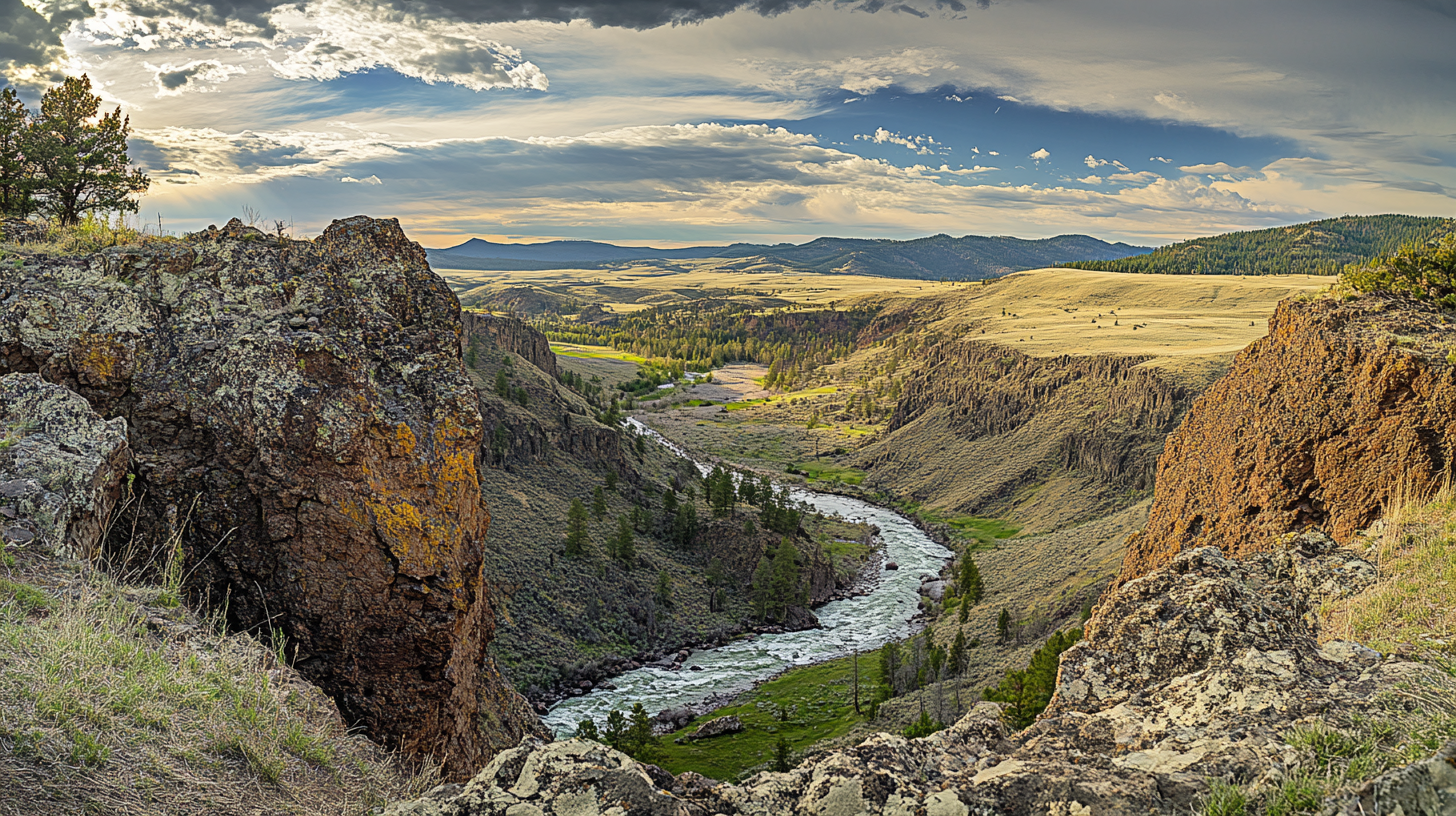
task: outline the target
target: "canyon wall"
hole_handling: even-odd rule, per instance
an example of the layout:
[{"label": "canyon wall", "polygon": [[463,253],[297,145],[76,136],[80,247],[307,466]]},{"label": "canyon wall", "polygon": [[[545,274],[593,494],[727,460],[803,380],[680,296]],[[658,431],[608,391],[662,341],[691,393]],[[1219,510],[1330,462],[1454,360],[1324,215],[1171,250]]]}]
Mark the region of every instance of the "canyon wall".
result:
[{"label": "canyon wall", "polygon": [[280,634],[297,669],[335,698],[340,710],[375,738],[408,753],[433,753],[455,777],[474,772],[492,753],[540,727],[485,657],[495,622],[481,568],[489,517],[475,474],[484,432],[476,394],[462,367],[460,311],[455,298],[394,221],[359,217],[335,222],[313,242],[268,235],[235,221],[180,239],[162,239],[75,257],[22,252],[20,262],[0,269],[0,373],[34,372],[79,394],[104,418],[124,417],[134,465],[133,500],[112,526],[112,557],[153,564],[180,542],[193,597],[227,609],[230,625],[267,639]]},{"label": "canyon wall", "polygon": [[1389,502],[1426,496],[1449,479],[1456,447],[1456,328],[1439,308],[1382,294],[1357,298],[1290,299],[1280,303],[1267,335],[1239,354],[1228,374],[1198,399],[1181,425],[1170,435],[1158,463],[1155,493],[1146,529],[1131,539],[1120,580],[1131,580],[1170,562],[1179,552],[1210,545],[1236,557],[1268,548],[1280,533],[1319,527],[1341,542],[1379,517]]}]

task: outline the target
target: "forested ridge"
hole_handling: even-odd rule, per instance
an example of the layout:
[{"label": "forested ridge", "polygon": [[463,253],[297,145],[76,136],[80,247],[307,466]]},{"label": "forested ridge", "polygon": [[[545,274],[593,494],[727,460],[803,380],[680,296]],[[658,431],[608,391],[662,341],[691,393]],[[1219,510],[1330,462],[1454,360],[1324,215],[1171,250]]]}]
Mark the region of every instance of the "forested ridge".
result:
[{"label": "forested ridge", "polygon": [[551,341],[607,346],[649,359],[679,362],[688,370],[707,371],[731,362],[751,361],[771,367],[765,387],[789,388],[807,371],[846,356],[858,347],[862,334],[871,324],[878,310],[865,308],[811,310],[775,309],[765,312],[752,305],[729,303],[715,305],[700,301],[685,307],[659,307],[617,317],[612,323],[588,324],[549,316],[536,324]]},{"label": "forested ridge", "polygon": [[1346,216],[1288,226],[1193,239],[1157,249],[1151,253],[1112,260],[1067,262],[1059,266],[1089,270],[1136,273],[1181,274],[1237,274],[1256,275],[1289,274],[1335,275],[1348,265],[1391,254],[1406,244],[1420,244],[1456,229],[1456,219],[1394,215],[1370,216]]}]

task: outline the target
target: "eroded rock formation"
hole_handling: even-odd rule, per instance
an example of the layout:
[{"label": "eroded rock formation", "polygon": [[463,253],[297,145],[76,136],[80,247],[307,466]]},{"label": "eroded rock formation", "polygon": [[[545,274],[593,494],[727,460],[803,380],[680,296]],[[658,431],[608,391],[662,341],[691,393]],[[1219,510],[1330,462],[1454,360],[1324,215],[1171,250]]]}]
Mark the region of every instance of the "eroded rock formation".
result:
[{"label": "eroded rock formation", "polygon": [[12,546],[38,547],[66,558],[89,558],[96,553],[123,487],[130,456],[124,419],[102,420],[79,395],[32,374],[12,374],[0,378],[0,538]]},{"label": "eroded rock formation", "polygon": [[1214,776],[1250,783],[1273,779],[1296,758],[1283,736],[1296,726],[1342,722],[1342,718],[1376,710],[1379,695],[1399,682],[1428,676],[1425,664],[1388,659],[1349,642],[1319,643],[1315,609],[1323,599],[1357,591],[1375,579],[1374,567],[1320,534],[1283,539],[1275,549],[1237,562],[1208,547],[1184,553],[1164,569],[1118,588],[1100,607],[1086,638],[1064,655],[1055,699],[1045,715],[1025,732],[1008,733],[997,704],[981,703],[951,728],[919,740],[880,734],[849,750],[826,753],[786,773],[761,773],[740,785],[716,784],[689,773],[674,779],[600,745],[574,740],[547,744],[531,741],[499,757],[463,789],[447,790],[385,811],[396,816],[483,816],[487,814],[608,812],[612,806],[650,814],[934,814],[938,816],[1158,813],[1190,813]]},{"label": "eroded rock formation", "polygon": [[472,340],[479,339],[506,351],[516,354],[554,378],[559,375],[555,354],[551,350],[549,340],[540,332],[517,318],[497,316],[486,313],[462,311],[462,320],[467,348]]},{"label": "eroded rock formation", "polygon": [[115,248],[87,256],[22,255],[23,264],[0,272],[0,372],[36,372],[81,394],[103,417],[124,417],[135,459],[134,514],[117,524],[147,556],[178,535],[187,555],[191,589],[200,597],[225,606],[235,627],[282,634],[299,670],[333,696],[344,715],[393,747],[438,755],[453,775],[474,773],[496,748],[532,732],[534,720],[484,656],[493,625],[488,589],[481,578],[483,540],[490,520],[475,477],[483,431],[476,395],[461,366],[459,304],[394,220],[338,220],[313,242],[269,236],[236,221],[178,240]]},{"label": "eroded rock formation", "polygon": [[1130,541],[1120,580],[1135,578],[1170,562],[1179,551],[1211,545],[1235,557],[1264,548],[1281,532],[1319,527],[1341,542],[1379,517],[1388,500],[1423,496],[1450,477],[1456,448],[1456,369],[1449,356],[1456,347],[1456,328],[1438,308],[1384,295],[1367,295],[1349,301],[1332,298],[1281,301],[1267,335],[1240,353],[1230,371],[1197,401],[1182,424],[1169,437],[1159,462],[1154,499],[1146,529]]}]

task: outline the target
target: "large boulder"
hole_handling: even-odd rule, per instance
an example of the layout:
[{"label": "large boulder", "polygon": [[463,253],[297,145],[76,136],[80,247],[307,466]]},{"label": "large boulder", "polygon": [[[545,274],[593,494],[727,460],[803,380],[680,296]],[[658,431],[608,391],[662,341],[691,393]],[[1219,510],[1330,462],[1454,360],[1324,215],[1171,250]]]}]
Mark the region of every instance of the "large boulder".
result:
[{"label": "large boulder", "polygon": [[1456,327],[1439,307],[1376,293],[1353,299],[1289,299],[1279,304],[1267,335],[1240,353],[1229,372],[1196,402],[1181,425],[1169,436],[1159,462],[1147,527],[1130,541],[1119,581],[1130,580],[1167,564],[1183,551],[1210,545],[1236,557],[1266,548],[1280,533],[1320,527],[1341,543],[1378,518],[1389,501],[1427,494],[1451,478],[1456,457],[1456,368],[1449,353],[1456,344]]},{"label": "large boulder", "polygon": [[281,633],[298,669],[333,696],[342,712],[376,738],[407,752],[436,753],[457,778],[473,773],[497,750],[540,727],[485,657],[494,622],[480,564],[489,517],[477,484],[476,465],[483,434],[476,395],[462,368],[460,311],[456,298],[394,221],[358,217],[336,222],[312,242],[270,236],[235,221],[194,235],[78,256],[22,255],[22,264],[0,269],[0,372],[36,372],[81,394],[104,417],[124,417],[136,463],[132,514],[116,525],[142,553],[154,552],[175,535],[183,543],[191,592],[227,609],[230,623],[241,630]]},{"label": "large boulder", "polygon": [[89,559],[96,554],[123,488],[130,456],[124,419],[103,420],[81,396],[32,374],[11,374],[0,378],[0,540],[11,546],[40,547],[63,557]]}]

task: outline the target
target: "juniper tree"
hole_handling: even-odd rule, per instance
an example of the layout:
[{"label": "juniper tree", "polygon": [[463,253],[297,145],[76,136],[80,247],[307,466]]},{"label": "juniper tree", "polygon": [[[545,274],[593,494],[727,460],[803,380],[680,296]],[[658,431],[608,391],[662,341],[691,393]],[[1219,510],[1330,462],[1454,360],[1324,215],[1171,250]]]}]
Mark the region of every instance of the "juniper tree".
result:
[{"label": "juniper tree", "polygon": [[495,381],[495,389],[498,395],[502,397],[509,397],[510,393],[510,386],[504,367],[497,370]]},{"label": "juniper tree", "polygon": [[635,558],[635,548],[633,531],[626,516],[619,516],[615,556],[620,560],[630,569],[633,565]]},{"label": "juniper tree", "polygon": [[655,589],[654,598],[657,604],[664,607],[672,605],[673,586],[670,574],[664,569],[659,571]]},{"label": "juniper tree", "polygon": [[963,603],[977,604],[981,600],[983,593],[983,585],[977,564],[968,551],[962,555],[959,574],[958,587],[963,598]]},{"label": "juniper tree", "polygon": [[599,520],[604,518],[607,512],[607,507],[602,486],[596,486],[594,490],[592,511],[594,516]]},{"label": "juniper tree", "polygon": [[27,153],[28,141],[31,135],[29,128],[29,112],[13,88],[8,87],[0,91],[0,215],[25,216],[32,211],[34,204],[32,196],[35,180]]},{"label": "juniper tree", "polygon": [[1011,619],[1008,609],[1003,608],[1000,612],[997,619],[997,627],[999,642],[1005,644],[1009,638],[1009,634]]}]

